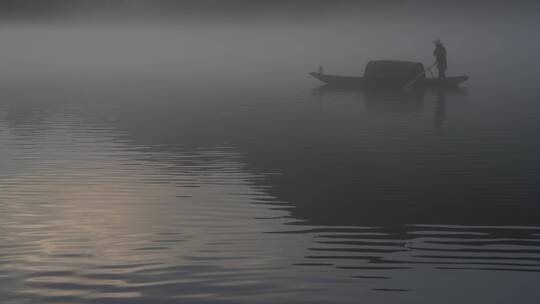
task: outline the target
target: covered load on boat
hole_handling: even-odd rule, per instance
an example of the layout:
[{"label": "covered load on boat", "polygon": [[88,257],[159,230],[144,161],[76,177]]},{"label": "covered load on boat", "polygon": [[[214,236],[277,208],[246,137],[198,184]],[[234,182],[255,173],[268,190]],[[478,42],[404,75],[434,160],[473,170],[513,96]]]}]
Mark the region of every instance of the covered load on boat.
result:
[{"label": "covered load on boat", "polygon": [[425,78],[425,74],[423,73],[425,69],[423,63],[405,61],[385,60],[378,60],[376,61],[371,61],[365,66],[364,78],[368,81],[395,81],[399,83],[404,83],[412,80],[418,77]]}]

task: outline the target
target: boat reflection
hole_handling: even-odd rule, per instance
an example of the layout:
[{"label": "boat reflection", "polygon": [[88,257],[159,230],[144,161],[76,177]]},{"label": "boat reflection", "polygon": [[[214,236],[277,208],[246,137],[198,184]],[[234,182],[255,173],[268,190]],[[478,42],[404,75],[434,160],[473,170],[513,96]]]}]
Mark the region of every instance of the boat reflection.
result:
[{"label": "boat reflection", "polygon": [[315,93],[322,98],[327,97],[335,97],[336,94],[341,94],[348,93],[364,100],[368,112],[374,114],[397,113],[411,113],[424,111],[423,110],[425,90],[412,90],[390,89],[380,90],[382,89],[366,89],[355,87],[325,85],[316,89]]},{"label": "boat reflection", "polygon": [[437,91],[436,108],[434,118],[435,116],[435,124],[436,128],[441,129],[443,126],[446,119],[446,93],[444,90],[440,89],[438,90]]},{"label": "boat reflection", "polygon": [[423,111],[425,92],[420,90],[409,91],[401,90],[368,90],[364,92],[364,99],[369,113],[377,114],[392,113],[404,113],[421,112]]},{"label": "boat reflection", "polygon": [[466,89],[458,87],[454,88],[430,88],[410,90],[398,89],[390,89],[380,90],[369,89],[347,86],[323,85],[314,90],[314,95],[318,96],[319,100],[340,98],[338,96],[345,96],[351,98],[359,99],[364,102],[366,109],[369,114],[395,114],[422,113],[425,109],[426,100],[433,108],[434,124],[436,129],[443,129],[447,116],[447,97],[450,96],[454,99],[458,99],[463,100],[467,95]]}]

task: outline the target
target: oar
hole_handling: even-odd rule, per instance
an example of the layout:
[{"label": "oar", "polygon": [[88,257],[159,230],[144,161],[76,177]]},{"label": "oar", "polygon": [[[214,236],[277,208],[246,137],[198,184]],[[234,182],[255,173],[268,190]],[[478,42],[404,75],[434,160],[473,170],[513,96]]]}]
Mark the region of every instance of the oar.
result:
[{"label": "oar", "polygon": [[436,63],[434,63],[434,64],[430,66],[426,69],[425,69],[420,73],[413,79],[404,86],[403,85],[403,89],[409,89],[409,87],[413,85],[420,77],[426,73],[426,70],[430,70],[431,68],[432,67],[436,65]]}]

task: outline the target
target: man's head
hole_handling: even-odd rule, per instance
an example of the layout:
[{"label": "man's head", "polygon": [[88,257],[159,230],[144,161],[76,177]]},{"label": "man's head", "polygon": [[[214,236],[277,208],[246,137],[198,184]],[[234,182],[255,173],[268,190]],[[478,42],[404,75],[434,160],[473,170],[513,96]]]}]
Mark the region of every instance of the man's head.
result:
[{"label": "man's head", "polygon": [[442,46],[442,44],[440,40],[438,39],[437,39],[433,41],[436,46]]}]

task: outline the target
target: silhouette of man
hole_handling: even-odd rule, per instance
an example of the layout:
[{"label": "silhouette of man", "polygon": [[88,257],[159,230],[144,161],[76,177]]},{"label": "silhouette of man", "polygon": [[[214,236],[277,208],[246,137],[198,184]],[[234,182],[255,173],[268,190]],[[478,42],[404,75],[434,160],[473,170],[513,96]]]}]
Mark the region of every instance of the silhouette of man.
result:
[{"label": "silhouette of man", "polygon": [[434,41],[435,45],[436,46],[433,54],[434,54],[438,71],[438,75],[439,79],[445,79],[446,77],[447,61],[447,53],[445,48],[442,44],[440,40],[438,40],[438,39]]}]

